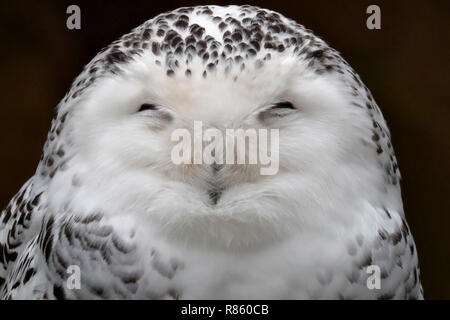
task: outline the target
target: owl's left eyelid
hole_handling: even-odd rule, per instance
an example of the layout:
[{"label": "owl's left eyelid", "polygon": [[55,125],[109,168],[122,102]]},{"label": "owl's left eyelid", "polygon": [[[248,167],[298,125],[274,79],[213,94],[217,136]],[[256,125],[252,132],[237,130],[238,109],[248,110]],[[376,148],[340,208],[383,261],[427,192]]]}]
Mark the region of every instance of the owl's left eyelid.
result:
[{"label": "owl's left eyelid", "polygon": [[159,109],[156,105],[148,103],[145,103],[141,105],[138,111],[138,112],[142,112],[148,110],[157,110]]},{"label": "owl's left eyelid", "polygon": [[292,103],[287,101],[282,101],[284,102],[280,102],[273,105],[270,109],[291,109],[295,110],[296,109]]}]

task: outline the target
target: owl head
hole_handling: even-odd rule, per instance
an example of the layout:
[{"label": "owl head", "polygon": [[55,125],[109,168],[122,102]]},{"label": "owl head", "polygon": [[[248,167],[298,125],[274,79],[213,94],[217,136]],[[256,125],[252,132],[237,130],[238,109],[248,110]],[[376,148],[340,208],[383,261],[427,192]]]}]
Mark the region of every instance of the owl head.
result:
[{"label": "owl head", "polygon": [[[250,6],[202,6],[177,9],[150,19],[101,51],[84,69],[58,107],[58,114],[53,122],[38,170],[41,183],[53,189],[53,206],[70,206],[77,202],[87,209],[129,213],[140,217],[145,225],[172,239],[241,246],[272,241],[309,228],[320,228],[329,223],[350,223],[359,216],[353,208],[355,202],[398,196],[398,170],[387,127],[373,98],[358,76],[336,51],[301,25],[275,12]],[[227,137],[227,129],[259,130],[278,130],[278,147],[270,152],[279,160],[276,174],[261,175],[262,164],[205,162],[174,163],[173,150],[177,143],[173,138],[175,130],[184,129],[194,138],[198,133],[194,132],[196,122],[202,123],[202,134],[211,128]],[[248,139],[247,150],[260,150],[260,136],[255,140]],[[200,144],[204,148],[212,142],[202,136]],[[269,140],[267,150],[274,144]]]}]

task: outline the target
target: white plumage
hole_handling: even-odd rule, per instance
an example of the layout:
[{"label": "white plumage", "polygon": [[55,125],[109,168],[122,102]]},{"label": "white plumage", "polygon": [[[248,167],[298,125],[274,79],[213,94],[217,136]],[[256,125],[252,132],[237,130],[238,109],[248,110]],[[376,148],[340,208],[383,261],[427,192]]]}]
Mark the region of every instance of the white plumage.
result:
[{"label": "white plumage", "polygon": [[[2,298],[152,298],[159,299],[244,298],[295,299],[422,298],[416,249],[404,216],[399,183],[400,175],[386,124],[373,98],[358,76],[337,52],[302,26],[274,12],[249,6],[180,8],[150,20],[101,51],[85,68],[59,106],[38,169],[0,216],[0,294]],[[171,160],[171,132],[179,127],[191,129],[195,119],[212,128],[278,128],[280,133],[279,172],[272,176],[259,175],[259,165],[175,165]],[[366,267],[377,265],[381,271],[381,289],[368,289]],[[69,289],[67,267],[80,266],[81,289]],[[273,109],[284,101],[295,107],[286,112]]]}]

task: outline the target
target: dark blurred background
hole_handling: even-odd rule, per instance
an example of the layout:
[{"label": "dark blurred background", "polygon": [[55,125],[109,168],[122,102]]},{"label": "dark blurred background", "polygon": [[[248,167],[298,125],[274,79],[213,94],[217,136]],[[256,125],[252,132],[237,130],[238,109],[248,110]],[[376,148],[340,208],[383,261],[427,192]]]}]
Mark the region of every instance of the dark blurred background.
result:
[{"label": "dark blurred background", "polygon": [[[380,106],[390,127],[403,179],[402,184],[405,211],[418,248],[425,298],[450,299],[450,217],[449,213],[450,125],[450,49],[450,1],[300,1],[268,0],[250,2],[234,1],[232,4],[253,4],[280,12],[311,29],[341,53],[360,75]],[[148,19],[162,12],[182,6],[209,4],[214,1],[55,1],[2,1],[0,9],[0,172],[2,183],[0,187],[0,207],[4,207],[21,186],[34,173],[57,104],[81,69],[100,49]],[[67,30],[66,25],[66,8],[71,4],[77,4],[81,9],[81,30]],[[366,9],[372,3],[381,7],[381,30],[368,30],[366,26]],[[223,1],[215,1],[214,4],[231,4]]]}]

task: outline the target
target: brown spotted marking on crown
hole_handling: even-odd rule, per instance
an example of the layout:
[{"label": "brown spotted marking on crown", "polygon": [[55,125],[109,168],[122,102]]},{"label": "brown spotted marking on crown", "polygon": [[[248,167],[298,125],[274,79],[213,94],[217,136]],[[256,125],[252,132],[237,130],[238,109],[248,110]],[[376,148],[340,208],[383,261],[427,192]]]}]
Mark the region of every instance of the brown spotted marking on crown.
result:
[{"label": "brown spotted marking on crown", "polygon": [[[192,73],[207,74],[214,71],[221,65],[227,73],[233,67],[243,70],[251,64],[257,67],[262,67],[266,61],[271,59],[273,52],[281,53],[287,51],[302,57],[309,61],[309,66],[319,73],[336,71],[343,73],[342,59],[336,51],[327,46],[324,42],[302,26],[272,11],[249,6],[233,7],[224,14],[223,7],[203,6],[199,7],[180,8],[174,11],[162,14],[146,22],[103,49],[84,69],[82,73],[75,81],[64,101],[80,96],[82,92],[98,79],[106,74],[119,73],[122,65],[146,53],[152,52],[156,64],[164,68],[168,76],[173,76],[179,72],[189,77]],[[195,59],[200,59],[205,67],[201,70],[191,70],[188,65]],[[201,15],[208,20],[209,26],[200,25],[191,20]],[[221,33],[221,37],[214,37],[209,29],[212,24]],[[214,14],[216,10],[221,10],[221,15]],[[185,68],[180,70],[182,64]]]}]

